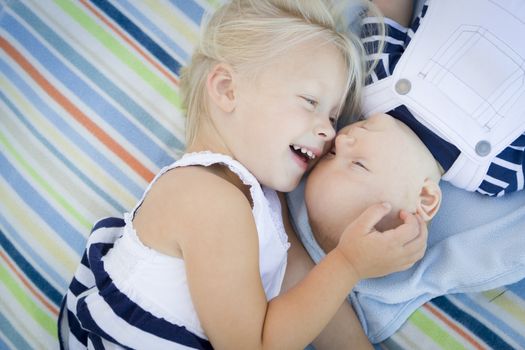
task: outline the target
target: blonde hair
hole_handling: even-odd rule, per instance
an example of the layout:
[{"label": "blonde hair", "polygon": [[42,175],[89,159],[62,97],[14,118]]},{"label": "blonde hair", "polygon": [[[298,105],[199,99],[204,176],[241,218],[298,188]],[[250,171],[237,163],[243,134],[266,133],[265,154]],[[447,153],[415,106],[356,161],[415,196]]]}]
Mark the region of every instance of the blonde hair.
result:
[{"label": "blonde hair", "polygon": [[[198,131],[201,118],[208,117],[206,86],[207,75],[215,65],[222,62],[228,64],[235,70],[243,73],[254,74],[267,63],[285,52],[289,48],[313,39],[318,39],[335,45],[340,51],[346,63],[347,69],[347,92],[352,91],[346,102],[345,112],[355,114],[359,109],[361,92],[366,76],[364,61],[364,50],[358,36],[348,30],[348,22],[343,21],[344,10],[338,9],[339,16],[334,14],[335,9],[328,0],[232,0],[220,7],[205,24],[201,39],[194,52],[189,65],[181,70],[181,88],[183,107],[186,112],[186,145],[191,145]],[[368,9],[370,1],[364,0],[354,0],[361,4],[361,8]]]}]

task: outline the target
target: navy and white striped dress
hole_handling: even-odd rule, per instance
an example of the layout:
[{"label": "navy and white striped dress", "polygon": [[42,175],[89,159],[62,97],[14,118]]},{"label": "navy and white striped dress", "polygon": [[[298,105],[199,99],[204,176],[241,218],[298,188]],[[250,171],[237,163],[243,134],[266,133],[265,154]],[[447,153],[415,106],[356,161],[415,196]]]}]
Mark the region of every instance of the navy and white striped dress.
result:
[{"label": "navy and white striped dress", "polygon": [[[374,35],[374,27],[378,20],[372,17],[366,19],[362,36],[362,41],[367,52],[373,53],[367,57],[370,62],[378,58],[378,62],[366,83],[371,84],[391,75],[403,53],[424,18],[426,12],[431,3],[427,1],[420,14],[414,21],[410,28],[406,28],[388,18],[384,19],[387,30],[387,38],[382,53],[376,54],[379,41],[378,37]],[[525,133],[517,138],[501,152],[492,159],[487,171],[478,187],[475,191],[488,196],[500,196],[523,189],[525,180]],[[390,115],[402,121],[412,129],[427,147],[446,172],[451,168],[461,152],[455,145],[437,135],[420,123],[404,105],[400,106],[390,111],[385,111]]]},{"label": "navy and white striped dress", "polygon": [[142,202],[149,189],[161,175],[175,167],[193,165],[207,166],[219,163],[229,167],[250,189],[253,205],[252,210],[259,237],[259,268],[263,287],[268,300],[278,295],[285,272],[289,245],[282,221],[280,201],[275,191],[261,187],[253,175],[239,163],[227,156],[206,152],[186,154],[178,161],[162,170],[152,182],[133,211],[122,218],[109,217],[96,223],[88,240],[86,249],[62,304],[59,320],[59,336],[61,349],[213,349],[202,328],[191,298],[186,278],[184,259],[165,255],[142,244],[133,227],[132,220],[135,212]]}]

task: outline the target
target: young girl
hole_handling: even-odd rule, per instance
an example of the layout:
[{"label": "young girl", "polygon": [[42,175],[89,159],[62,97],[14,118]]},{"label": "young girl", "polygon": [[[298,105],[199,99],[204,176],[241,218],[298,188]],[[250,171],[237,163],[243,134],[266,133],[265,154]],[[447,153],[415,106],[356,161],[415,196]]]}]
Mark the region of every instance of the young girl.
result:
[{"label": "young girl", "polygon": [[279,296],[287,263],[288,238],[283,225],[280,203],[276,191],[291,191],[312,162],[327,150],[335,134],[334,125],[348,91],[357,96],[363,81],[362,61],[357,40],[348,38],[335,28],[335,20],[324,1],[235,0],[221,7],[210,20],[190,64],[183,72],[182,83],[188,120],[187,153],[178,161],[162,170],[152,182],[135,208],[122,219],[108,218],[96,224],[88,241],[86,252],[65,299],[59,323],[62,346],[66,348],[133,348],[302,349],[320,333],[358,280],[407,268],[420,258],[425,248],[426,232],[416,217],[402,212],[403,224],[393,230],[380,233],[374,230],[374,224],[389,212],[389,205],[380,203],[369,208],[344,231],[339,245],[296,286]]}]

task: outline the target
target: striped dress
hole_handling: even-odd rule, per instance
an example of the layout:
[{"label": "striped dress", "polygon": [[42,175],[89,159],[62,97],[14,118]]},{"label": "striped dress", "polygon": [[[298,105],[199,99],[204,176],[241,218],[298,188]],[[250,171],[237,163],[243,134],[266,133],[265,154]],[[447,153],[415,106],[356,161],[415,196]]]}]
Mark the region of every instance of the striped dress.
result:
[{"label": "striped dress", "polygon": [[[371,74],[367,83],[372,84],[391,75],[403,53],[422,22],[431,2],[427,1],[422,10],[420,15],[415,19],[410,28],[406,28],[388,18],[384,19],[387,30],[387,36],[383,51],[380,55],[375,54],[379,45],[378,37],[374,32],[374,27],[378,22],[378,18],[366,18],[362,37],[362,41],[367,51],[371,53],[368,57],[369,62],[379,58],[378,63]],[[525,180],[525,133],[522,134],[492,159],[487,171],[482,181],[474,191],[489,196],[500,196],[523,189]],[[400,120],[412,129],[427,147],[446,172],[451,168],[461,152],[454,144],[444,139],[423,125],[403,104],[394,109],[385,112]]]},{"label": "striped dress", "polygon": [[225,164],[250,188],[253,202],[253,214],[259,236],[259,265],[262,283],[267,299],[274,298],[279,293],[285,272],[289,245],[282,221],[280,202],[275,191],[261,187],[253,175],[240,164],[229,157],[208,152],[188,154],[161,171],[149,186],[144,195],[132,212],[124,214],[124,218],[108,217],[96,223],[88,240],[87,247],[62,304],[59,320],[59,336],[62,349],[118,349],[122,348],[155,349],[212,349],[199,320],[190,295],[183,259],[165,255],[143,245],[132,226],[133,217],[153,183],[164,173],[176,167],[195,165]]}]

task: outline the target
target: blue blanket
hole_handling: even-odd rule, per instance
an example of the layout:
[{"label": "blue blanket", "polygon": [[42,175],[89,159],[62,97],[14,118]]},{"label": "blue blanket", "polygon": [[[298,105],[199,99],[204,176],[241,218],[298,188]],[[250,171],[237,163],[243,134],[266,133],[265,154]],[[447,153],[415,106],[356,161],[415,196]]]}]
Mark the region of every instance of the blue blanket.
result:
[{"label": "blue blanket", "polygon": [[[525,277],[525,191],[499,198],[490,198],[457,189],[446,183],[442,183],[443,201],[440,211],[430,225],[428,247],[425,257],[410,269],[380,278],[364,280],[357,285],[349,297],[370,340],[375,343],[382,341],[392,335],[418,307],[434,297],[451,293],[482,291],[519,281]],[[312,258],[317,262],[323,258],[324,254],[313,238],[304,203],[304,180],[297,189],[288,195],[288,202],[293,223],[299,236]]]}]

